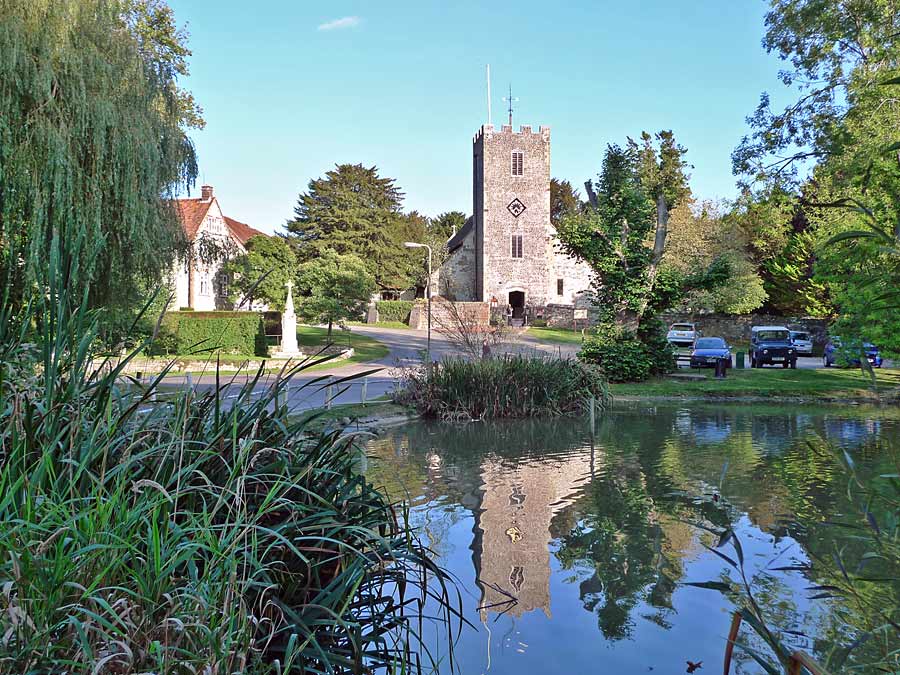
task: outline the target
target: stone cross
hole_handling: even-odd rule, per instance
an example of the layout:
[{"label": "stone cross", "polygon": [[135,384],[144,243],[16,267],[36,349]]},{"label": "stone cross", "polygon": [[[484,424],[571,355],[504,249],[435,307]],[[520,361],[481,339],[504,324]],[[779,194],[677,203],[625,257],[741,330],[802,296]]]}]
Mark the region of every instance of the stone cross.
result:
[{"label": "stone cross", "polygon": [[287,296],[285,304],[285,308],[282,314],[282,340],[281,349],[279,353],[280,356],[295,356],[300,354],[297,339],[297,326],[296,317],[292,295],[293,282],[289,280],[285,285],[287,289]]}]

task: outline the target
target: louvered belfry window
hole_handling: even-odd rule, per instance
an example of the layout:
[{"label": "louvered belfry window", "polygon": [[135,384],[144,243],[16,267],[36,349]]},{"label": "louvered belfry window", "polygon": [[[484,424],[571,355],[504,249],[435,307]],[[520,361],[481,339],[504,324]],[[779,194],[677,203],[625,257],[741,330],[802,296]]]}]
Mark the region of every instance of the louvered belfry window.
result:
[{"label": "louvered belfry window", "polygon": [[524,153],[516,150],[512,155],[511,167],[513,176],[524,176]]},{"label": "louvered belfry window", "polygon": [[513,258],[523,258],[523,235],[517,234],[512,236],[511,241],[511,254]]}]

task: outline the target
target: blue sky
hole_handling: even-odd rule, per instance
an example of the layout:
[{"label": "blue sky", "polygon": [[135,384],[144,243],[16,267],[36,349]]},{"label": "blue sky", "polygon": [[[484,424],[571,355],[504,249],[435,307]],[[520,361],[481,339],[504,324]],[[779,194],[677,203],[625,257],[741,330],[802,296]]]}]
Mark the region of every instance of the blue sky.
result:
[{"label": "blue sky", "polygon": [[205,111],[206,129],[193,134],[200,160],[200,182],[212,183],[226,214],[272,233],[290,217],[298,194],[337,162],[376,164],[383,175],[393,177],[406,194],[405,206],[432,215],[448,210],[471,211],[471,136],[486,119],[485,64],[491,63],[494,124],[505,121],[504,95],[510,82],[518,101],[513,123],[552,127],[552,175],[580,184],[597,173],[605,145],[648,131],[670,128],[689,150],[694,193],[701,198],[732,197],[735,191],[729,154],[747,130],[745,117],[752,112],[763,89],[771,91],[778,102],[780,62],[760,47],[766,3],[761,0],[603,0],[552,3],[523,0],[515,2],[312,2],[308,0],[169,0],[178,21],[190,31],[191,75],[185,82]]}]

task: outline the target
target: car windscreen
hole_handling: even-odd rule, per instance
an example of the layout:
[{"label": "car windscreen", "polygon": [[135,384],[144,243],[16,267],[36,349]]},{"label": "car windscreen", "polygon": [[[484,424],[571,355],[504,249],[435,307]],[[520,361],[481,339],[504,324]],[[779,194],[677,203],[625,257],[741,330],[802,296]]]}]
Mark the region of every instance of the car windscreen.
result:
[{"label": "car windscreen", "polygon": [[783,341],[789,339],[789,331],[767,330],[762,331],[757,331],[756,334],[757,340],[762,341]]},{"label": "car windscreen", "polygon": [[673,324],[670,330],[681,331],[694,331],[694,326],[690,324]]},{"label": "car windscreen", "polygon": [[809,334],[802,332],[791,332],[791,338],[795,340],[809,340]]},{"label": "car windscreen", "polygon": [[702,338],[696,341],[695,346],[696,349],[725,349],[725,343],[723,339],[719,338]]}]

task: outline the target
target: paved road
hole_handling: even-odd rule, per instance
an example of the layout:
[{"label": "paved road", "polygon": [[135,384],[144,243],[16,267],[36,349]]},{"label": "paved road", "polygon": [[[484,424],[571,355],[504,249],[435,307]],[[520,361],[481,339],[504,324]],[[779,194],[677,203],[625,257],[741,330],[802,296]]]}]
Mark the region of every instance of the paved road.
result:
[{"label": "paved road", "polygon": [[[323,406],[329,398],[333,404],[357,403],[386,395],[394,391],[404,368],[413,366],[421,362],[428,344],[427,331],[423,330],[385,328],[372,326],[354,326],[353,331],[359,334],[371,336],[386,345],[390,350],[387,356],[373,363],[342,365],[338,362],[331,368],[297,376],[293,379],[289,388],[289,406],[299,410]],[[513,336],[510,342],[494,349],[494,353],[539,353],[570,357],[575,355],[580,347],[576,344],[557,344],[543,343],[526,332]],[[169,386],[185,386],[189,383],[201,390],[210,390],[215,384],[215,377],[213,373],[199,377],[175,376],[166,380]],[[437,332],[432,332],[431,357],[436,360],[458,352],[451,343]],[[821,357],[802,357],[798,359],[798,368],[809,369],[822,367]],[[235,386],[239,386],[247,380],[246,374],[234,377]],[[268,375],[261,382],[260,390],[276,376]],[[358,378],[343,382],[339,380],[354,376]]]}]

